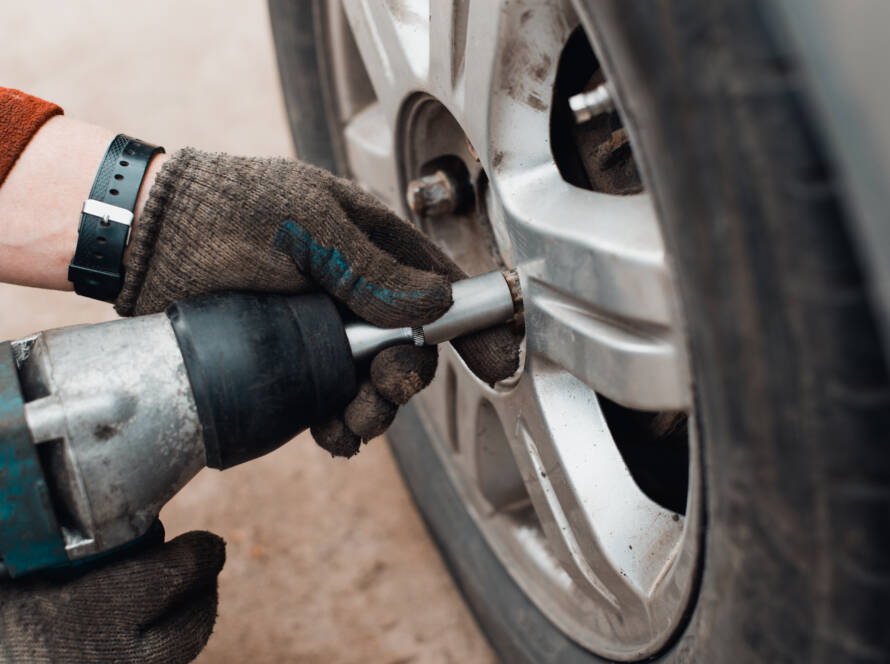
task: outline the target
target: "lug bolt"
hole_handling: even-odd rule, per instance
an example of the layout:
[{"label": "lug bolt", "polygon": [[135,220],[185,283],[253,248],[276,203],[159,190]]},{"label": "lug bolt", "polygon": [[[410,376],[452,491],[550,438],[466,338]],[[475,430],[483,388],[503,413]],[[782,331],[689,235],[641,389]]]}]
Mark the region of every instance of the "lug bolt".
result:
[{"label": "lug bolt", "polygon": [[588,92],[583,92],[575,95],[569,98],[569,105],[578,124],[585,123],[597,116],[615,110],[615,104],[610,90],[606,83],[602,83],[592,90]]},{"label": "lug bolt", "polygon": [[421,217],[438,216],[452,212],[458,207],[459,199],[458,188],[452,177],[442,170],[438,170],[434,173],[411,181],[407,184],[406,198],[410,209],[417,215]]}]

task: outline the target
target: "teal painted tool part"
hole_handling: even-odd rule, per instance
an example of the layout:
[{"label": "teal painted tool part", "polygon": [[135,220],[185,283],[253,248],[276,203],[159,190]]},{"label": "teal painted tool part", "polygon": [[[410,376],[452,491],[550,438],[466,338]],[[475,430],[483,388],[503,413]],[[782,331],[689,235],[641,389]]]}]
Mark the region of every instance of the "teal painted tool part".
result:
[{"label": "teal painted tool part", "polygon": [[1,342],[0,347],[0,555],[10,577],[17,577],[34,570],[66,563],[67,557],[36,448],[31,439],[24,415],[24,404],[12,349],[10,342]]}]

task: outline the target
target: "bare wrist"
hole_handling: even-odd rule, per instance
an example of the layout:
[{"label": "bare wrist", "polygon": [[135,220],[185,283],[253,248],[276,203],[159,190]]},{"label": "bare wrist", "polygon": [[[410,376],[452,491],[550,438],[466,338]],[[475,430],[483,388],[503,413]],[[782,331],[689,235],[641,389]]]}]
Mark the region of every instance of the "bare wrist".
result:
[{"label": "bare wrist", "polygon": [[67,267],[76,246],[80,210],[106,148],[114,134],[105,129],[60,116],[50,120],[35,134],[9,174],[0,191],[0,281],[29,286],[71,291],[72,286],[67,279]]},{"label": "bare wrist", "polygon": [[[71,291],[73,286],[68,280],[68,267],[76,248],[82,203],[88,196],[107,147],[115,135],[112,131],[58,115],[45,123],[33,137],[0,188],[0,281],[29,286]],[[160,153],[152,159],[141,186],[134,211],[133,233],[148,198],[151,187],[167,156]]]}]

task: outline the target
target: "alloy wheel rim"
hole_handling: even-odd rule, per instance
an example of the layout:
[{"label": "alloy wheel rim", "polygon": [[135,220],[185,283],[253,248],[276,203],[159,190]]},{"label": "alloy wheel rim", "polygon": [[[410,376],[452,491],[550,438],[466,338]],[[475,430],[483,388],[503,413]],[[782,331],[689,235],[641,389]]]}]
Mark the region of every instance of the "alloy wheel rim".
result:
[{"label": "alloy wheel rim", "polygon": [[[392,207],[409,215],[404,196],[406,185],[439,157],[455,157],[468,166],[476,199],[472,211],[440,220],[414,219],[424,229],[441,222],[442,241],[475,218],[486,225],[474,243],[489,242],[495,251],[473,251],[472,241],[452,256],[471,274],[502,265],[521,268],[526,317],[523,369],[512,379],[491,387],[476,379],[450,345],[442,348],[437,379],[418,397],[424,422],[450,477],[489,544],[524,591],[564,633],[601,656],[631,661],[657,654],[679,627],[693,591],[701,530],[701,464],[693,426],[689,425],[689,476],[685,516],[657,504],[639,488],[617,444],[603,399],[635,411],[692,413],[693,399],[681,319],[652,200],[646,192],[621,197],[568,185],[560,173],[549,144],[552,99],[559,54],[580,22],[571,3],[416,0],[383,2],[328,2],[326,9],[331,80],[354,82],[336,92],[348,165],[354,178]],[[462,134],[436,150],[429,147],[454,127],[434,124],[420,129],[424,114],[449,115]],[[371,85],[354,84],[360,70]]]}]

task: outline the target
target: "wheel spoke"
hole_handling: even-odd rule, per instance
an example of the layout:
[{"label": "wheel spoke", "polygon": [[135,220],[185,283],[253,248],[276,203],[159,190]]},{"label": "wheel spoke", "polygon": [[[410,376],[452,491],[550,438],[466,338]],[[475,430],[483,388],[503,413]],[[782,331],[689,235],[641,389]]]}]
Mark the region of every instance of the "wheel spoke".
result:
[{"label": "wheel spoke", "polygon": [[461,359],[453,351],[447,355],[449,366],[457,378],[452,387],[455,391],[454,405],[456,418],[457,450],[460,460],[474,481],[479,494],[486,500],[480,511],[484,516],[511,510],[528,503],[529,498],[523,477],[515,461],[509,440],[511,433],[503,425],[493,401],[483,397],[478,381],[467,371]]},{"label": "wheel spoke", "polygon": [[690,399],[686,373],[678,356],[677,346],[670,337],[657,331],[645,334],[615,324],[607,318],[601,318],[576,301],[537,282],[526,282],[525,293],[528,353],[532,356],[542,356],[554,362],[612,400],[630,408],[655,412],[683,410],[689,406]]},{"label": "wheel spoke", "polygon": [[501,49],[499,27],[502,17],[502,1],[470,0],[463,57],[465,61],[465,75],[457,82],[451,102],[454,107],[453,111],[461,124],[484,164],[488,163],[488,119],[498,55]]},{"label": "wheel spoke", "polygon": [[467,478],[471,478],[474,491],[468,495],[480,517],[487,518],[528,505],[529,499],[523,478],[514,460],[508,433],[502,425],[493,402],[485,387],[467,371],[465,364],[452,348],[442,348],[437,379],[420,397],[428,406],[428,410],[437,430],[443,434],[443,444]]},{"label": "wheel spoke", "polygon": [[564,182],[554,166],[548,165],[537,169],[498,177],[495,184],[506,211],[506,223],[510,225],[515,244],[524,248],[516,259],[522,261],[544,259],[547,268],[538,277],[554,287],[574,294],[602,311],[626,318],[668,327],[672,320],[670,280],[665,263],[662,243],[652,204],[647,195],[615,196],[580,189]]},{"label": "wheel spoke", "polygon": [[399,210],[404,209],[404,201],[401,192],[394,154],[394,143],[390,126],[379,103],[375,102],[368,106],[349,121],[344,130],[344,137],[348,159],[352,176],[364,187],[373,193],[391,208]]},{"label": "wheel spoke", "polygon": [[[468,88],[469,109],[485,113],[485,127],[484,143],[493,149],[488,160],[482,160],[489,174],[513,164],[527,169],[552,161],[548,145],[551,100],[558,62],[558,56],[576,23],[573,12],[557,2],[542,3],[535,0],[520,0],[501,4],[496,31],[493,27],[478,26],[478,36],[473,43],[475,62],[479,60],[477,53],[480,49],[485,57],[482,63],[491,63],[486,77]],[[488,99],[487,106],[481,106],[481,99]]]},{"label": "wheel spoke", "polygon": [[448,97],[465,72],[466,60],[466,43],[470,3],[468,0],[430,0],[429,86],[428,91],[442,98]]},{"label": "wheel spoke", "polygon": [[514,448],[531,497],[549,539],[561,554],[561,560],[576,580],[583,579],[589,588],[601,593],[617,606],[628,610],[649,595],[672,559],[683,529],[683,518],[650,501],[636,485],[614,443],[593,391],[555,366],[532,359],[528,370],[534,374],[534,381],[527,381],[521,414],[517,419]]},{"label": "wheel spoke", "polygon": [[594,391],[553,364],[532,358],[519,385],[510,394],[495,393],[469,374],[453,349],[443,349],[438,378],[421,396],[435,429],[445,436],[442,442],[486,501],[473,500],[479,515],[489,517],[531,499],[554,553],[579,586],[606,599],[617,610],[634,608],[647,597],[671,560],[683,528],[683,518],[654,503],[639,490],[613,440]]},{"label": "wheel spoke", "polygon": [[[518,2],[502,6],[491,20],[500,21],[495,40],[489,27],[487,44],[467,74],[467,98],[473,100],[460,120],[465,128],[473,127],[483,138],[472,137],[491,181],[489,220],[502,251],[515,265],[527,267],[526,308],[529,353],[544,355],[618,403],[630,407],[651,410],[683,410],[691,405],[687,357],[677,329],[672,286],[653,205],[647,195],[616,196],[580,189],[564,182],[553,160],[548,139],[550,116],[537,100],[550,100],[556,65],[553,58],[576,24],[557,6]],[[468,49],[475,38],[471,19],[468,36]],[[534,76],[517,70],[522,67],[534,69]]]},{"label": "wheel spoke", "polygon": [[517,264],[526,266],[525,290],[529,352],[544,354],[608,397],[626,406],[649,410],[683,410],[691,405],[687,360],[677,327],[671,283],[651,202],[646,194],[622,197],[583,190],[565,183],[554,167],[543,166],[530,173],[501,173],[496,183],[498,197],[505,202],[502,223],[506,225]]},{"label": "wheel spoke", "polygon": [[373,11],[380,13],[385,6],[392,29],[391,35],[396,37],[402,53],[401,63],[409,68],[417,80],[428,80],[429,69],[430,41],[430,13],[429,0],[387,0],[383,2],[372,0],[365,0],[365,4]]},{"label": "wheel spoke", "polygon": [[391,3],[374,0],[357,0],[353,2],[344,2],[343,7],[362,59],[376,94],[388,116],[395,117],[404,94],[426,79],[428,74],[428,51],[429,31],[428,14],[423,10],[424,2]]}]

